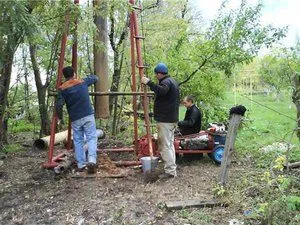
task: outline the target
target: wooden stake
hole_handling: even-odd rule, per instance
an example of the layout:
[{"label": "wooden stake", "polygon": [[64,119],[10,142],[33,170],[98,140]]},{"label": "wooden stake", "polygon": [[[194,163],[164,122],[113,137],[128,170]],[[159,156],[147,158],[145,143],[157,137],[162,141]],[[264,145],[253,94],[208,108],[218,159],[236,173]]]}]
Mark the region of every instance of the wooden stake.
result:
[{"label": "wooden stake", "polygon": [[232,114],[230,119],[228,131],[226,138],[225,147],[224,153],[221,165],[221,169],[220,182],[221,185],[225,186],[228,176],[228,171],[231,161],[231,156],[234,149],[234,145],[237,134],[238,129],[242,119],[242,116],[237,114]]}]

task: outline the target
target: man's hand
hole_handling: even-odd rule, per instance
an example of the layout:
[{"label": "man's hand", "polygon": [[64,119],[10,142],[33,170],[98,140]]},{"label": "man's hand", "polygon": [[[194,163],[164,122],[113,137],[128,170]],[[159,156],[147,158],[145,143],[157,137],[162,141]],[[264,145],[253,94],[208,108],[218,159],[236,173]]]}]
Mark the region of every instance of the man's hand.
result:
[{"label": "man's hand", "polygon": [[58,127],[59,125],[63,125],[64,123],[65,122],[61,119],[58,119],[57,122]]},{"label": "man's hand", "polygon": [[141,80],[142,83],[146,85],[147,85],[150,80],[150,79],[144,76],[143,76]]}]

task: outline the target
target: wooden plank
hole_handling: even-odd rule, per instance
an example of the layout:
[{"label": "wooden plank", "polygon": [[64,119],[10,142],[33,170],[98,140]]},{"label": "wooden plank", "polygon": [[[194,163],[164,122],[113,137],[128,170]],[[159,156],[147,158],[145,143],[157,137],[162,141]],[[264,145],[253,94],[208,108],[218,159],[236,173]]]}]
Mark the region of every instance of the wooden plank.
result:
[{"label": "wooden plank", "polygon": [[287,167],[290,169],[299,168],[300,166],[300,162],[296,162],[292,163],[289,163],[288,166],[284,166]]},{"label": "wooden plank", "polygon": [[225,143],[225,147],[224,154],[222,160],[221,167],[220,184],[224,186],[226,184],[228,176],[228,170],[231,163],[231,156],[234,149],[234,145],[237,134],[238,129],[242,119],[242,115],[234,114],[232,114],[230,119],[229,126],[227,134]]},{"label": "wooden plank", "polygon": [[168,210],[176,210],[186,208],[190,208],[195,207],[200,208],[207,207],[226,206],[228,205],[215,200],[210,200],[206,201],[197,199],[192,199],[190,200],[182,200],[166,201],[165,204]]},{"label": "wooden plank", "polygon": [[71,175],[72,178],[86,179],[90,179],[90,178],[94,179],[105,178],[122,178],[130,176],[128,175],[130,174],[126,171],[122,172],[118,173],[120,174],[112,174],[100,172],[98,172],[95,174],[80,173],[74,174]]}]

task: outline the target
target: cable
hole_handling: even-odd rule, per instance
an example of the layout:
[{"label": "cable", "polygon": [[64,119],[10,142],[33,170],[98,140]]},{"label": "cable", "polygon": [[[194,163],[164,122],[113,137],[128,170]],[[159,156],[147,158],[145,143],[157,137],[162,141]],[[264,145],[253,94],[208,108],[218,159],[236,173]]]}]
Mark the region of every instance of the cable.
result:
[{"label": "cable", "polygon": [[245,95],[240,95],[255,103],[263,107],[275,112],[292,120],[295,122],[296,122],[298,121],[293,118],[278,111],[270,107],[266,106],[265,105],[254,100],[250,98]]}]

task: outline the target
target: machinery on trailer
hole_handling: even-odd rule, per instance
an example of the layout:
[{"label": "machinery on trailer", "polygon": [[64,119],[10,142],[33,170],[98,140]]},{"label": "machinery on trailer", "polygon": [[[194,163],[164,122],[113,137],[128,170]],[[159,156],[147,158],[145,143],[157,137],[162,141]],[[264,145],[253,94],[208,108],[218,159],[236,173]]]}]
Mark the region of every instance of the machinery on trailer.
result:
[{"label": "machinery on trailer", "polygon": [[[201,154],[206,153],[212,160],[218,164],[221,164],[222,159],[225,145],[226,135],[225,125],[222,124],[212,123],[209,129],[201,131],[198,133],[184,136],[180,135],[175,136],[174,145],[176,154],[180,155],[191,154]],[[140,158],[145,156],[149,156],[147,137],[143,137],[138,140],[139,145],[138,152],[139,159]],[[152,141],[153,151],[155,156],[159,156],[157,145],[157,141],[155,137],[152,137]]]}]

